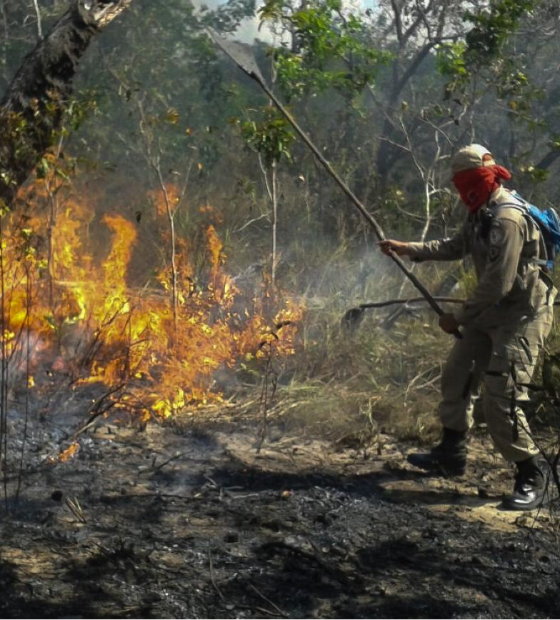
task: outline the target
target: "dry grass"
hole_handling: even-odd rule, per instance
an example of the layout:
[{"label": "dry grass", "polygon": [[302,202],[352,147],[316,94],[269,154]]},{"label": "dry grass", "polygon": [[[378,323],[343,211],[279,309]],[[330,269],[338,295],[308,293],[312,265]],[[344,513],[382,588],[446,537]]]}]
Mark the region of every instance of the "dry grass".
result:
[{"label": "dry grass", "polygon": [[359,327],[351,333],[340,326],[341,313],[336,308],[325,308],[316,312],[308,311],[303,332],[302,351],[294,361],[294,366],[285,372],[291,379],[280,388],[276,405],[271,412],[271,416],[298,427],[304,432],[329,436],[336,440],[353,433],[363,433],[365,438],[378,431],[388,431],[403,439],[431,440],[438,431],[436,411],[439,395],[439,379],[446,350],[452,345],[451,338],[441,333],[428,311],[420,310],[417,317],[401,317],[392,329],[386,330],[381,325],[385,313],[370,313]]},{"label": "dry grass", "polygon": [[[334,297],[319,308],[309,310],[304,321],[300,354],[288,364],[281,381],[276,405],[271,413],[272,417],[298,427],[304,432],[336,437],[362,432],[367,437],[372,428],[382,432],[388,432],[400,439],[431,443],[441,431],[436,409],[440,398],[440,378],[442,368],[454,339],[442,333],[432,312],[424,307],[415,307],[414,314],[401,316],[391,329],[384,329],[384,321],[392,308],[368,311],[363,322],[351,333],[341,327],[341,319],[344,313],[338,298]],[[554,425],[544,413],[536,423],[548,435],[559,436],[557,414]],[[557,323],[547,343],[547,351],[554,352],[560,351],[560,324]],[[471,274],[465,273],[455,297],[463,297],[472,285]],[[538,385],[541,381],[541,371],[538,367],[534,380]],[[546,402],[548,397],[545,393],[540,398]]]}]

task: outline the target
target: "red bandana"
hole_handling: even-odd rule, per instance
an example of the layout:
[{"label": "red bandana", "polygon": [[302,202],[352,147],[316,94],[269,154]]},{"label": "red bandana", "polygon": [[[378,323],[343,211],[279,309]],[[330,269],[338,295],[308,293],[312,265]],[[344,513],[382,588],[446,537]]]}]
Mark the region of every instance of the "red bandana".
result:
[{"label": "red bandana", "polygon": [[476,213],[489,199],[491,195],[501,184],[501,179],[506,181],[512,178],[510,172],[504,167],[497,165],[490,165],[492,166],[480,167],[459,172],[452,178],[453,182],[470,213]]}]

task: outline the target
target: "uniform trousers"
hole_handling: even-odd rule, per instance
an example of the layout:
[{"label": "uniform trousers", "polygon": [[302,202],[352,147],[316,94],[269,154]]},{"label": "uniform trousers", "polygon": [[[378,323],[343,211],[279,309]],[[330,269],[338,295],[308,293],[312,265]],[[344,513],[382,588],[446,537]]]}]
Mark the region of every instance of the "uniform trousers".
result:
[{"label": "uniform trousers", "polygon": [[504,323],[487,327],[474,324],[463,328],[463,340],[457,340],[447,360],[442,375],[442,400],[439,407],[439,416],[444,427],[457,431],[467,431],[472,424],[473,397],[482,389],[482,401],[485,420],[494,444],[506,460],[513,462],[523,461],[539,453],[521,406],[528,398],[527,384],[531,383],[540,352],[551,329],[553,320],[553,295],[550,295],[549,303],[530,315],[504,316]]}]

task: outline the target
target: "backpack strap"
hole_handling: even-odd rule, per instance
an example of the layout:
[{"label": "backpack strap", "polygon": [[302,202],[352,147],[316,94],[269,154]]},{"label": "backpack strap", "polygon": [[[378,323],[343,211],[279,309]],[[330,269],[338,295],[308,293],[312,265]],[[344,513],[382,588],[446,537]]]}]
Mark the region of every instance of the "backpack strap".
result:
[{"label": "backpack strap", "polygon": [[[515,209],[523,214],[526,219],[530,219],[537,228],[539,232],[540,244],[540,250],[544,250],[545,257],[548,255],[542,233],[540,227],[531,214],[528,208],[529,204],[517,195],[522,204],[516,203],[503,203],[497,206],[498,209],[502,208],[510,208]],[[536,258],[520,258],[520,262],[527,264],[535,264],[546,269],[548,266],[548,258],[542,259],[534,257]]]}]

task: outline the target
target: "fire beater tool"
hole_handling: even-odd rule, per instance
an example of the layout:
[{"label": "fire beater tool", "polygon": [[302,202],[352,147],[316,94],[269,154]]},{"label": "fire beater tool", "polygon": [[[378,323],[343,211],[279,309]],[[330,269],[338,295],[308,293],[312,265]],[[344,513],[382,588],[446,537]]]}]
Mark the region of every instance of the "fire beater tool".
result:
[{"label": "fire beater tool", "polygon": [[[268,87],[252,53],[237,42],[223,38],[210,29],[207,29],[209,36],[220,49],[247,75],[256,82],[294,129],[305,144],[311,151],[319,162],[338,185],[373,229],[376,236],[380,241],[386,239],[384,232],[374,217],[370,214],[362,203],[332,167],[294,118]],[[444,311],[436,300],[417,277],[406,266],[400,257],[390,250],[389,256],[426,300],[430,306],[439,316],[443,315]],[[462,338],[461,332],[457,330],[452,333],[458,339]]]},{"label": "fire beater tool", "polygon": [[[396,305],[404,305],[421,303],[426,301],[425,296],[405,299],[396,299],[384,301],[363,303],[356,307],[350,309],[346,311],[341,320],[341,326],[345,329],[352,331],[358,327],[364,316],[366,310],[386,307]],[[437,302],[463,304],[465,300],[451,297],[432,297]]]}]

